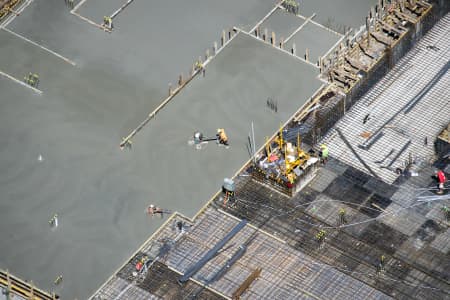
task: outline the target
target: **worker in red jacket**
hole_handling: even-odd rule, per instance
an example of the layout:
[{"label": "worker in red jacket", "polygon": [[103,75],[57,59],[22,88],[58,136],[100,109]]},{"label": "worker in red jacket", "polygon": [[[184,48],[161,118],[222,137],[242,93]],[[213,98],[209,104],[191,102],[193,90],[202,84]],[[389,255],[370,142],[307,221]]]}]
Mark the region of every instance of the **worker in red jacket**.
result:
[{"label": "worker in red jacket", "polygon": [[446,182],[446,178],[445,174],[442,170],[438,170],[436,174],[438,181],[439,189],[437,193],[439,194],[443,194],[444,192],[444,183]]}]

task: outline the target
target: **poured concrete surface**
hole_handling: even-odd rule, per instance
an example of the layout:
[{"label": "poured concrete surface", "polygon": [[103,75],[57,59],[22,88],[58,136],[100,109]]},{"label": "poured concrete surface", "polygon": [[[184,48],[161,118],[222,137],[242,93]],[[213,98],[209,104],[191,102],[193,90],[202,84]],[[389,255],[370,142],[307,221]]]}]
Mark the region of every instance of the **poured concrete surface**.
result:
[{"label": "poured concrete surface", "polygon": [[[102,71],[113,80],[124,80],[133,87],[133,92],[126,100],[133,108],[133,114],[123,113],[123,127],[120,134],[125,135],[166,97],[169,83],[176,84],[180,73],[186,76],[199,56],[204,56],[207,48],[212,48],[214,40],[219,43],[222,30],[237,26],[244,29],[249,29],[273,8],[274,4],[272,0],[226,1],[215,0],[175,1],[134,1],[114,19],[115,30],[110,35],[71,14],[62,0],[33,1],[22,14],[9,24],[8,28],[59,53],[76,62],[79,68],[92,64],[97,65],[102,64]],[[126,1],[87,0],[76,12],[98,23],[102,21],[104,16],[112,13]]]},{"label": "poured concrete surface", "polygon": [[[249,36],[239,36],[207,67],[206,76],[197,78],[178,96],[136,137],[133,150],[122,152],[117,148],[125,120],[146,110],[145,100],[145,86],[136,91],[136,83],[131,81],[113,65],[109,65],[102,61],[74,67],[42,50],[38,50],[19,40],[15,41],[3,32],[0,37],[18,46],[17,53],[10,53],[12,59],[17,59],[16,65],[0,59],[6,70],[18,76],[31,70],[41,73],[42,96],[1,76],[0,129],[3,142],[0,147],[0,188],[3,197],[0,203],[0,225],[3,229],[2,234],[0,265],[27,279],[34,280],[42,289],[54,290],[65,298],[84,298],[93,292],[162,222],[159,218],[150,219],[145,213],[145,207],[153,202],[167,209],[177,210],[192,216],[218,189],[224,177],[233,175],[249,157],[245,144],[251,120],[255,122],[257,145],[261,145],[265,137],[272,134],[321,84],[315,78],[318,70]],[[199,152],[186,143],[195,129],[202,129],[207,134],[215,134],[215,129],[222,126],[226,128],[233,143],[229,150],[212,143]],[[273,114],[265,105],[269,95],[278,101],[278,114]],[[59,227],[53,232],[47,221],[55,213],[59,214]],[[52,286],[55,277],[63,274],[63,283],[57,287]],[[133,124],[140,122],[135,116]]]},{"label": "poured concrete surface", "polygon": [[316,13],[314,20],[342,34],[345,28],[353,28],[358,29],[361,25],[365,23],[365,16],[367,16],[371,6],[375,6],[378,2],[377,0],[332,0],[334,1],[326,0],[302,0],[300,3],[299,13],[305,16],[310,16],[314,13]]},{"label": "poured concrete surface", "polygon": [[319,56],[322,56],[326,54],[330,48],[334,46],[341,36],[330,31],[313,23],[309,22],[305,25],[294,35],[286,43],[286,49],[292,49],[294,42],[296,47],[296,54],[299,56],[304,57],[307,48],[309,51],[309,60],[314,63],[315,63],[319,60]]},{"label": "poured concrete surface", "polygon": [[[133,150],[122,152],[118,149],[119,140],[139,123],[167,94],[167,83],[175,81],[179,73],[187,73],[196,58],[219,37],[222,29],[236,25],[242,28],[250,28],[273,7],[273,1],[181,1],[171,2],[135,1],[115,19],[115,32],[108,34],[70,14],[63,0],[33,1],[8,27],[76,62],[76,67],[4,31],[0,31],[0,69],[21,80],[30,71],[40,73],[42,96],[0,75],[0,171],[0,225],[1,229],[0,267],[8,269],[23,278],[35,281],[41,288],[58,292],[66,299],[85,299],[163,222],[158,218],[150,219],[144,211],[147,204],[154,203],[192,216],[218,189],[224,177],[233,175],[248,158],[245,144],[251,121],[255,122],[257,145],[261,145],[265,137],[272,134],[321,84],[315,78],[318,70],[286,54],[246,36],[239,36],[206,68],[206,78],[198,77],[135,137]],[[186,144],[197,128],[211,135],[221,126],[226,127],[232,143],[230,150],[211,144],[199,152]],[[79,11],[96,21],[116,9],[107,0],[87,1]],[[271,113],[266,106],[267,96],[278,101],[278,114]],[[47,222],[54,213],[59,214],[59,227],[52,232]],[[59,274],[63,274],[63,284],[54,288],[53,281]]]},{"label": "poured concrete surface", "polygon": [[278,9],[259,26],[261,35],[263,34],[265,29],[269,30],[268,31],[268,36],[270,37],[273,31],[276,35],[276,39],[278,42],[282,38],[285,40],[300,26],[305,22],[302,18],[286,11],[282,9]]}]

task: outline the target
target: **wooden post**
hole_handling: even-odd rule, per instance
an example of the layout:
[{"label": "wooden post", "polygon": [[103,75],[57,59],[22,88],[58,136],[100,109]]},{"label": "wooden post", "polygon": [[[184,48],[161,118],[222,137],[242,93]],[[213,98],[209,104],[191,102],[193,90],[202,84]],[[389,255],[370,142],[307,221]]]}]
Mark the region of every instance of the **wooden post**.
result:
[{"label": "wooden post", "polygon": [[283,49],[284,49],[284,38],[281,38],[280,41],[280,48]]},{"label": "wooden post", "polygon": [[367,46],[370,47],[370,28],[369,17],[366,17],[366,23],[367,39]]},{"label": "wooden post", "polygon": [[309,61],[309,50],[310,49],[306,48],[305,53],[305,60],[308,61]]},{"label": "wooden post", "polygon": [[222,33],[221,42],[221,46],[224,46],[226,37],[225,32],[225,30],[223,30]]},{"label": "wooden post", "polygon": [[293,43],[292,48],[292,53],[295,57],[296,55],[296,45],[297,44]]},{"label": "wooden post", "polygon": [[215,41],[213,45],[213,55],[216,55],[218,46],[217,42]]},{"label": "wooden post", "polygon": [[264,30],[263,40],[266,41],[267,41],[268,30],[266,27]]},{"label": "wooden post", "polygon": [[447,127],[447,141],[450,142],[450,122]]},{"label": "wooden post", "polygon": [[271,37],[271,42],[272,46],[276,45],[276,37],[274,32],[272,32]]}]

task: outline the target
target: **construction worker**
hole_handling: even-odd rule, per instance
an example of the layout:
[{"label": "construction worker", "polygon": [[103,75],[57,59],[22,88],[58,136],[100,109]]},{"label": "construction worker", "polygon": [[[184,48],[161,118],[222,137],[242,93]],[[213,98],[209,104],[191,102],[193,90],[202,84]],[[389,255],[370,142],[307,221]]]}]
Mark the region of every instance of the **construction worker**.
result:
[{"label": "construction worker", "polygon": [[322,229],[316,234],[316,236],[315,237],[319,245],[319,249],[322,249],[324,245],[326,237],[326,231]]},{"label": "construction worker", "polygon": [[324,144],[323,144],[320,146],[320,150],[319,155],[321,159],[321,161],[323,164],[327,164],[326,163],[328,159],[329,152],[328,147]]},{"label": "construction worker", "polygon": [[163,210],[161,208],[154,206],[156,205],[150,204],[152,205],[149,205],[147,209],[147,213],[151,215],[152,216],[158,213],[162,215],[163,214]]},{"label": "construction worker", "polygon": [[203,65],[201,61],[197,61],[195,64],[195,68],[196,70],[200,70],[203,69]]},{"label": "construction worker", "polygon": [[339,221],[340,225],[345,225],[347,222],[346,216],[346,212],[344,208],[340,208],[339,211]]},{"label": "construction worker", "polygon": [[103,22],[104,27],[108,28],[106,29],[112,30],[113,28],[112,18],[107,16],[104,16],[104,20],[103,18],[104,24]]},{"label": "construction worker", "polygon": [[446,178],[445,173],[441,170],[437,170],[436,173],[437,178],[438,182],[438,186],[439,190],[438,190],[437,194],[443,194],[444,192],[444,183],[446,182]]},{"label": "construction worker", "polygon": [[37,88],[39,84],[39,75],[36,73],[32,74],[31,76],[34,82],[34,87],[36,87]]},{"label": "construction worker", "polygon": [[216,135],[218,143],[222,144],[226,146],[228,146],[228,138],[226,134],[224,129],[220,128],[218,130],[217,128],[217,133]]}]

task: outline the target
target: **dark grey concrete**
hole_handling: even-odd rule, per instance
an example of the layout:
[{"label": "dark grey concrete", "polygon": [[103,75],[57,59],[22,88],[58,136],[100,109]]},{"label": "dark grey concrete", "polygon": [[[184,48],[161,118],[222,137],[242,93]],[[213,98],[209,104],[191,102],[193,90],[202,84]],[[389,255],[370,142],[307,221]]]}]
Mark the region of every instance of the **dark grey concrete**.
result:
[{"label": "dark grey concrete", "polygon": [[300,2],[300,8],[299,13],[305,16],[310,16],[314,13],[316,13],[314,20],[343,34],[344,28],[353,28],[357,29],[365,23],[365,16],[367,16],[371,6],[375,6],[378,2],[377,0],[332,0],[334,1],[326,0],[304,0]]},{"label": "dark grey concrete", "polygon": [[285,40],[300,26],[304,23],[303,19],[288,12],[282,9],[277,9],[273,14],[260,25],[261,35],[267,27],[268,31],[269,37],[271,36],[271,32],[275,32],[276,36],[276,40],[278,41],[282,38]]},{"label": "dark grey concrete", "polygon": [[330,48],[334,46],[337,41],[342,37],[332,32],[313,23],[309,22],[286,43],[286,49],[292,49],[294,42],[296,46],[296,52],[297,56],[304,57],[307,47],[309,50],[309,60],[314,63],[317,63],[319,56],[324,56]]}]

